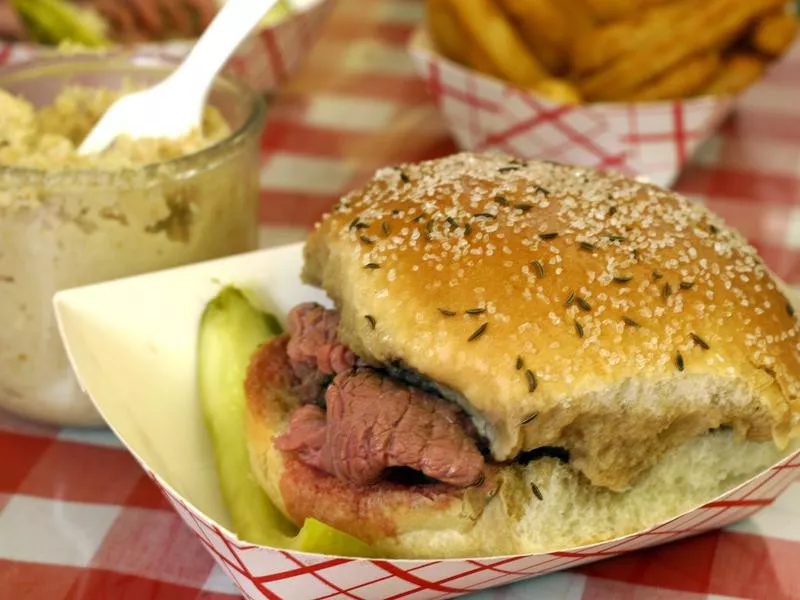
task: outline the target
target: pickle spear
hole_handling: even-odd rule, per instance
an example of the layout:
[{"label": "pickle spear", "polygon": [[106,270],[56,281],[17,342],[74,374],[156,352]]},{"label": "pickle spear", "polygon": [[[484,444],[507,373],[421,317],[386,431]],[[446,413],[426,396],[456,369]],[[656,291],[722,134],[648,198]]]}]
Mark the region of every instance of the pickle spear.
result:
[{"label": "pickle spear", "polygon": [[299,531],[271,502],[252,474],[243,425],[245,402],[244,381],[250,358],[257,347],[282,332],[276,317],[254,307],[239,289],[229,286],[224,288],[207,305],[201,319],[198,340],[198,379],[200,399],[205,422],[210,436],[223,498],[231,516],[236,534],[240,539],[257,544],[303,551],[350,556],[372,556],[370,548],[359,540],[313,519],[308,519]]},{"label": "pickle spear", "polygon": [[89,9],[82,8],[64,0],[12,0],[11,4],[25,25],[34,41],[44,44],[57,45],[65,41],[69,41],[93,48],[110,46],[111,42],[106,36],[104,21],[98,14]]}]

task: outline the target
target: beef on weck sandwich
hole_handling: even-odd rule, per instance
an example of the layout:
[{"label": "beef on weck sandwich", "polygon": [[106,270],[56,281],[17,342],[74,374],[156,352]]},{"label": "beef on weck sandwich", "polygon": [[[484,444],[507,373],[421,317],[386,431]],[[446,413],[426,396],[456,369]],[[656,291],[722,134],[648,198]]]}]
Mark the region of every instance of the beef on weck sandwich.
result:
[{"label": "beef on weck sandwich", "polygon": [[798,325],[791,305],[752,247],[705,208],[655,186],[571,166],[465,153],[438,160],[382,170],[362,189],[348,195],[318,225],[306,243],[303,280],[327,291],[335,309],[304,302],[288,316],[288,333],[262,346],[253,357],[247,376],[247,433],[254,473],[274,503],[296,524],[311,516],[366,541],[388,557],[448,557],[526,553],[578,546],[641,530],[714,498],[782,458],[800,432]]}]

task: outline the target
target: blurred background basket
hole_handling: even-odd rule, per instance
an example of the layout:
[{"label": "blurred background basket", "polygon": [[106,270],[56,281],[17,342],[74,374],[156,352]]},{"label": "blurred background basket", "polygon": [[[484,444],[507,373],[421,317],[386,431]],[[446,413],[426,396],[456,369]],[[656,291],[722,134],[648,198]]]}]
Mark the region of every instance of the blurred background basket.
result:
[{"label": "blurred background basket", "polygon": [[542,159],[619,171],[670,187],[689,158],[718,128],[735,107],[737,99],[794,51],[798,26],[796,14],[780,0],[710,0],[703,4],[682,0],[583,0],[579,3],[565,0],[426,0],[426,18],[408,44],[411,55],[461,150],[507,152],[527,159]]},{"label": "blurred background basket", "polygon": [[[132,29],[121,20],[112,22],[93,5],[105,8],[112,4],[125,6],[128,12],[141,5],[153,7],[163,15],[170,0],[92,0],[92,6],[71,3],[67,0],[13,0],[4,10],[15,9],[13,13],[0,14],[7,19],[17,17],[19,31],[10,31],[6,25],[6,41],[0,40],[0,64],[25,60],[42,54],[117,51],[131,51],[171,58],[181,58],[192,46],[194,39],[163,30],[143,29],[143,24]],[[298,71],[320,32],[333,4],[330,0],[303,0],[291,2],[291,6],[280,5],[240,47],[227,66],[254,90],[264,93],[272,93]],[[199,35],[216,10],[214,5],[225,0],[190,0],[203,8],[206,12],[195,11],[191,29]],[[43,14],[26,12],[29,5],[40,11],[43,7],[52,10]],[[5,33],[0,23],[0,34]]]},{"label": "blurred background basket", "polygon": [[644,177],[658,185],[670,186],[699,145],[711,136],[735,105],[732,97],[710,97],[646,103],[610,103],[579,105],[559,103],[540,94],[521,89],[477,72],[444,58],[435,51],[424,29],[420,29],[412,39],[410,48],[420,75],[424,78],[459,147],[464,150],[505,152],[528,159],[541,159],[619,171],[634,176]]}]

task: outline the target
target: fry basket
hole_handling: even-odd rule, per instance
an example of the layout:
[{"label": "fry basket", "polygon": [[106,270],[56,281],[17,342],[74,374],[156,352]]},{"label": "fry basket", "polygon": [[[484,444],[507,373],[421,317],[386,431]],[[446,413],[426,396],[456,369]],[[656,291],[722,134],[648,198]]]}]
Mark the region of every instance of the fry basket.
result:
[{"label": "fry basket", "polygon": [[559,104],[540,95],[514,86],[449,60],[437,52],[424,25],[416,30],[409,43],[409,50],[420,75],[427,85],[460,148],[464,150],[505,152],[529,159],[541,159],[602,169],[609,169],[645,179],[663,187],[671,186],[683,166],[703,142],[711,136],[734,107],[736,98],[731,96],[710,96],[667,101],[603,103],[576,105]]}]

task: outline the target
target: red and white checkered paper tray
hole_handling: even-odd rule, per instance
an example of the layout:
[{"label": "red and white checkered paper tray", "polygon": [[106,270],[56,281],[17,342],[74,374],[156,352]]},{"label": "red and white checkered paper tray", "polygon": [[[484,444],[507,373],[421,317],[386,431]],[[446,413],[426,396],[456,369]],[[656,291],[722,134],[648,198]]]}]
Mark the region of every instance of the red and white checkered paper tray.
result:
[{"label": "red and white checkered paper tray", "polygon": [[576,106],[564,105],[483,74],[449,60],[437,53],[424,26],[420,27],[410,40],[409,48],[420,75],[426,82],[459,145],[468,150],[497,150],[532,159],[543,159],[620,171],[629,175],[645,177],[656,184],[667,187],[673,183],[683,166],[702,142],[710,137],[735,105],[735,97],[702,97],[671,101],[628,103],[598,103]]},{"label": "red and white checkered paper tray", "polygon": [[112,429],[161,488],[173,506],[247,598],[301,600],[331,598],[378,599],[419,599],[449,598],[647,547],[721,527],[748,516],[770,503],[794,480],[800,461],[800,451],[727,494],[670,521],[643,532],[601,544],[545,554],[469,559],[431,560],[393,560],[359,559],[294,552],[243,543],[232,533],[216,477],[210,443],[205,430],[195,386],[197,328],[202,310],[223,285],[230,283],[248,289],[263,306],[283,316],[299,301],[328,302],[320,291],[300,284],[301,245],[296,244],[62,292],[56,296],[55,305],[61,331],[80,382]]},{"label": "red and white checkered paper tray", "polygon": [[[332,0],[305,0],[295,3],[297,7],[285,18],[259,28],[245,40],[228,63],[228,67],[244,82],[256,91],[266,93],[275,91],[301,67],[333,4]],[[165,43],[148,43],[114,48],[114,50],[130,50],[178,59],[182,58],[192,47],[193,40],[179,40]],[[55,48],[0,42],[0,64],[23,61],[56,51]]]}]

